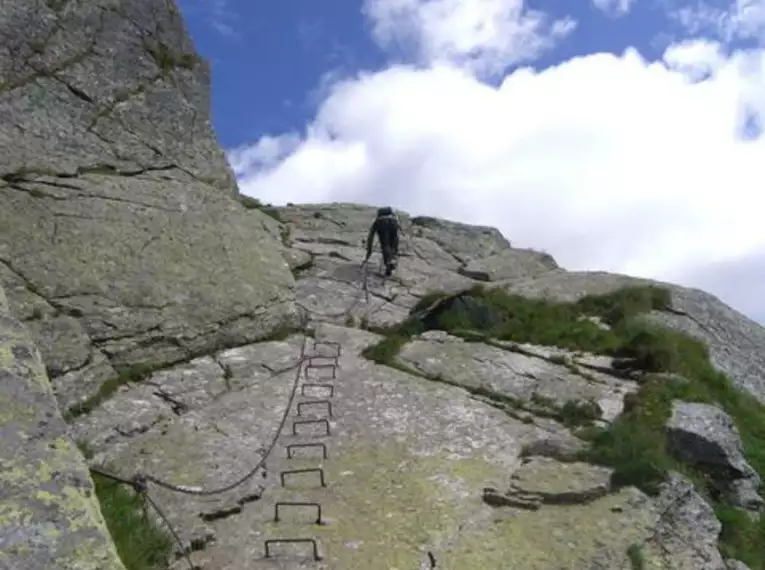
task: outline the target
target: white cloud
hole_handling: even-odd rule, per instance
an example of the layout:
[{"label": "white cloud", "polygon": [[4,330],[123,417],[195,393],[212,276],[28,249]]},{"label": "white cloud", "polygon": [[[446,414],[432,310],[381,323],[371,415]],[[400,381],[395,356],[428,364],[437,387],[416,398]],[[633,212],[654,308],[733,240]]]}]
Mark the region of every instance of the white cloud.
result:
[{"label": "white cloud", "polygon": [[416,51],[420,63],[429,64],[452,62],[481,75],[500,73],[512,64],[533,59],[572,31],[576,24],[570,19],[551,21],[541,12],[526,9],[522,0],[364,0],[364,13],[372,23],[373,37],[384,48],[402,47]]},{"label": "white cloud", "polygon": [[747,142],[738,135],[746,111],[765,115],[765,56],[762,50],[727,54],[717,45],[697,41],[669,48],[663,62],[647,63],[632,49],[620,56],[597,54],[576,58],[538,73],[528,68],[514,70],[497,88],[480,82],[470,72],[442,63],[424,69],[399,66],[347,80],[331,88],[301,141],[294,134],[262,139],[251,150],[241,149],[233,155],[243,192],[273,203],[343,201],[393,205],[406,211],[496,226],[517,245],[549,250],[568,269],[603,269],[685,282],[711,263],[726,268],[731,260],[751,258],[765,252],[763,170],[765,163],[765,136]]},{"label": "white cloud", "polygon": [[707,0],[697,0],[693,3],[688,3],[677,7],[673,1],[670,11],[670,17],[684,26],[689,34],[712,34],[724,41],[729,42],[736,40],[754,40],[765,44],[765,0],[732,0],[725,9],[712,4]]},{"label": "white cloud", "polygon": [[595,7],[604,12],[611,15],[620,16],[626,15],[630,11],[636,0],[591,0]]}]

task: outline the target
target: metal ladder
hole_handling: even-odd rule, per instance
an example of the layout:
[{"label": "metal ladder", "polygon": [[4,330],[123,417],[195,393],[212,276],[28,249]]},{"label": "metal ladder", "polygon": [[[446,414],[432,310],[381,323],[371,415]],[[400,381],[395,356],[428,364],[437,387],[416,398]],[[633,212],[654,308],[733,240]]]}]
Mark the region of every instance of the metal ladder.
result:
[{"label": "metal ladder", "polygon": [[[340,343],[327,341],[314,341],[313,354],[307,358],[307,363],[302,370],[303,380],[299,387],[301,400],[296,403],[296,413],[292,422],[292,436],[299,437],[298,427],[313,424],[323,425],[325,430],[324,436],[331,436],[330,420],[333,416],[332,400],[335,395],[335,386],[333,381],[337,379],[337,371],[342,348]],[[297,543],[311,545],[313,561],[322,560],[317,539],[313,537],[282,537],[265,539],[265,558],[273,558],[272,547],[278,544]],[[310,508],[316,511],[315,524],[323,524],[321,503],[315,502],[292,501],[276,501],[274,508],[274,522],[280,522],[280,510],[286,508]],[[296,474],[316,473],[321,487],[326,487],[327,483],[323,467],[301,469],[284,470],[279,473],[281,486],[285,488],[287,476]],[[328,451],[326,442],[297,442],[285,445],[287,460],[294,457],[294,450],[304,448],[317,448],[321,449],[323,459],[328,459]],[[308,406],[323,406],[326,416],[318,419],[304,419],[303,409]],[[330,371],[329,375],[319,378],[320,382],[310,380],[307,372],[312,369]],[[329,356],[317,354],[317,349],[322,346],[335,348],[336,354]],[[324,398],[313,398],[307,395],[306,389],[317,390],[325,394]]]}]

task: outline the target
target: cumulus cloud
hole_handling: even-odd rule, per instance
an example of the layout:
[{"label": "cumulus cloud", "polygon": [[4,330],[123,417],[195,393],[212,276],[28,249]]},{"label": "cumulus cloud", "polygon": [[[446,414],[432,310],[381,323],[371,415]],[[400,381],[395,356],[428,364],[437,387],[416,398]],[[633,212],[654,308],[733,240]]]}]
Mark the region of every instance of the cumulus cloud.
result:
[{"label": "cumulus cloud", "polygon": [[608,14],[616,16],[621,16],[625,15],[630,11],[636,0],[592,0],[592,2],[596,8]]},{"label": "cumulus cloud", "polygon": [[[696,40],[669,47],[661,61],[647,62],[632,48],[619,55],[601,53],[574,58],[548,69],[517,68],[500,82],[483,83],[470,65],[438,60],[425,67],[400,65],[346,79],[329,86],[315,117],[304,133],[265,137],[252,147],[239,149],[231,155],[243,192],[273,203],[342,201],[392,205],[408,212],[496,226],[517,246],[547,250],[568,269],[599,269],[670,280],[691,286],[709,282],[713,292],[729,290],[747,268],[740,265],[765,254],[765,232],[761,231],[765,197],[761,189],[765,144],[762,131],[742,137],[744,126],[765,117],[765,51],[757,50],[730,52],[718,43]],[[765,299],[758,295],[733,304],[765,316]],[[729,273],[712,282],[703,268],[720,267]]]},{"label": "cumulus cloud", "polygon": [[415,52],[420,63],[431,64],[450,62],[472,70],[478,74],[489,75],[503,71],[510,65],[535,58],[573,30],[576,24],[569,18],[551,21],[542,12],[526,9],[523,0],[365,0],[363,11],[371,22],[373,37],[384,48],[401,48]]},{"label": "cumulus cloud", "polygon": [[697,35],[701,34],[714,36],[726,42],[737,40],[754,40],[765,44],[765,0],[734,0],[730,2],[724,2],[724,7],[707,0],[697,0],[693,3],[685,2],[679,5],[677,1],[668,0],[668,4],[670,17],[679,23],[691,34]]}]

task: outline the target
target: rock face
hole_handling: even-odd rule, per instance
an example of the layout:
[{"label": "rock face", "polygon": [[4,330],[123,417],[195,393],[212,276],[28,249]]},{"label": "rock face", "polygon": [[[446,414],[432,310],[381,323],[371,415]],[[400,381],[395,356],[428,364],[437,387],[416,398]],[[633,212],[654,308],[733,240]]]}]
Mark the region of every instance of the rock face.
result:
[{"label": "rock face", "polygon": [[659,284],[672,290],[673,312],[654,313],[650,316],[654,321],[698,338],[708,346],[713,363],[738,386],[765,404],[765,353],[759,348],[765,345],[765,328],[724,304],[714,296],[701,290],[682,287],[672,284],[601,272],[570,272],[559,269],[529,278],[505,281],[499,284],[509,292],[532,297],[544,297],[566,301],[572,301],[585,295],[606,293],[627,285],[644,284]]},{"label": "rock face", "polygon": [[[351,318],[376,326],[387,326],[402,321],[421,297],[431,291],[458,292],[488,279],[491,285],[523,296],[572,301],[589,294],[604,294],[629,285],[652,284],[665,286],[672,291],[673,312],[652,313],[649,319],[695,336],[708,345],[713,362],[739,387],[765,403],[765,356],[758,347],[765,345],[765,329],[708,293],[667,283],[602,272],[570,272],[560,268],[549,255],[531,250],[515,248],[492,228],[474,227],[432,218],[411,218],[404,213],[399,214],[404,232],[400,265],[393,279],[383,281],[377,270],[377,257],[373,257],[368,275],[359,268],[364,255],[363,243],[376,208],[347,204],[299,205],[278,209],[290,233],[286,239],[290,260],[300,255],[301,262],[290,262],[293,267],[301,266],[296,290],[299,303],[316,318],[343,324]],[[366,277],[367,288],[362,287]]]},{"label": "rock face", "polygon": [[0,473],[0,568],[38,570],[45,568],[65,568],[69,570],[124,570],[99,511],[91,479],[81,454],[67,434],[66,426],[56,405],[40,355],[23,326],[10,316],[4,292],[0,287],[0,451],[2,462]]},{"label": "rock face", "polygon": [[[178,535],[172,568],[202,568],[381,570],[417,568],[447,570],[519,568],[526,570],[661,568],[665,570],[724,570],[742,565],[720,555],[721,524],[700,490],[676,472],[651,497],[632,486],[614,486],[614,470],[584,462],[585,431],[615,426],[646,381],[607,356],[484,338],[460,338],[435,329],[407,339],[385,365],[366,360],[362,353],[383,339],[384,328],[404,322],[414,307],[432,293],[458,293],[481,283],[527,297],[566,300],[649,282],[615,274],[564,271],[548,254],[516,248],[495,229],[400,213],[403,234],[399,267],[391,280],[380,277],[377,256],[362,269],[364,243],[376,208],[346,204],[288,206],[270,213],[242,208],[232,176],[208,123],[208,67],[195,54],[171,0],[11,1],[0,12],[0,280],[9,298],[0,297],[0,489],[0,568],[122,570],[93,497],[93,484],[72,441],[83,441],[96,453],[91,461],[123,477],[146,476],[148,493]],[[765,330],[701,291],[671,286],[673,307],[647,317],[693,335],[708,343],[715,364],[741,388],[765,402]],[[745,459],[731,419],[712,406],[676,402],[666,432],[676,458],[706,470],[737,506],[757,510],[759,478]],[[315,539],[322,560],[312,560],[312,544],[269,543],[285,537]],[[65,425],[60,412],[87,400],[88,404]],[[141,365],[141,375],[126,374],[127,365]],[[681,386],[686,380],[666,374],[664,380]],[[607,323],[583,323],[600,333]]]},{"label": "rock face", "polygon": [[[286,207],[280,210],[284,225],[251,212],[250,223],[285,241],[276,247],[295,273],[297,302],[309,314],[313,339],[303,334],[205,353],[154,372],[141,382],[127,382],[90,412],[71,421],[70,437],[88,442],[96,461],[124,476],[150,475],[148,490],[181,538],[173,568],[185,568],[184,551],[200,568],[330,568],[334,570],[430,568],[428,552],[442,569],[518,567],[533,570],[629,568],[638,553],[650,568],[726,570],[718,545],[721,526],[712,509],[688,481],[676,474],[654,498],[632,487],[612,487],[610,469],[585,464],[578,455],[586,444],[568,421],[570,412],[585,409],[592,425],[607,426],[623,413],[625,398],[640,389],[640,380],[624,374],[610,357],[510,342],[469,342],[441,331],[428,331],[403,345],[395,362],[399,369],[370,362],[360,354],[383,337],[357,325],[383,326],[401,322],[420,299],[431,291],[461,291],[477,283],[459,272],[469,262],[513,255],[538,264],[538,253],[516,249],[479,227],[480,249],[469,243],[469,227],[429,219],[422,227],[401,215],[406,233],[398,275],[384,282],[377,274],[374,258],[365,283],[360,269],[364,240],[375,209],[348,205]],[[572,275],[569,290],[560,285],[562,298],[579,290],[611,290],[629,277]],[[498,286],[536,296],[532,283],[563,278],[551,264],[547,271],[493,283]],[[269,543],[271,558],[264,557],[266,541],[287,537],[315,538],[323,561],[311,561],[311,544]],[[258,463],[274,443],[264,466]],[[51,357],[49,366],[64,366]]]},{"label": "rock face", "polygon": [[0,17],[0,278],[15,314],[25,322],[42,352],[61,405],[67,407],[92,395],[106,378],[114,375],[113,366],[149,362],[160,364],[182,360],[220,347],[254,341],[295,318],[291,275],[279,252],[279,243],[256,219],[267,217],[260,212],[247,212],[236,200],[237,186],[209,124],[209,68],[196,54],[173,1],[159,0],[106,0],[82,1],[20,0],[4,2]]},{"label": "rock face", "polygon": [[[495,402],[462,389],[459,377],[445,372],[442,380],[428,380],[362,359],[359,352],[381,339],[371,332],[318,322],[314,339],[299,336],[229,350],[154,374],[148,382],[128,386],[91,414],[77,419],[72,429],[77,438],[88,440],[96,452],[95,461],[108,463],[122,473],[146,472],[190,489],[218,489],[253,474],[235,489],[210,497],[193,497],[150,484],[151,495],[161,505],[187,548],[196,545],[191,561],[203,568],[312,568],[311,545],[271,544],[273,560],[264,557],[265,541],[287,537],[316,537],[323,560],[317,567],[339,569],[429,568],[425,552],[430,551],[443,569],[520,567],[532,570],[554,570],[567,567],[607,569],[629,567],[629,548],[640,544],[651,567],[688,570],[693,568],[726,569],[717,549],[718,520],[703,500],[677,482],[666,486],[658,499],[650,498],[634,488],[612,489],[609,469],[570,460],[582,442],[553,417],[529,415],[534,421],[514,417]],[[284,431],[274,432],[289,401],[302,348],[307,356],[324,355],[303,371],[296,404],[291,406]],[[264,473],[251,471],[274,435],[279,435]],[[334,342],[343,347],[336,368],[328,365],[335,347]],[[286,474],[282,482],[282,472],[305,469],[324,471]],[[329,424],[293,424],[312,418]],[[317,525],[316,503],[321,506],[322,525]],[[186,562],[179,559],[174,568],[185,568]]]},{"label": "rock face", "polygon": [[742,445],[737,429],[731,417],[715,406],[704,404],[680,402],[673,402],[672,414],[667,427],[669,444],[674,454],[683,461],[689,464],[698,466],[708,473],[720,491],[729,495],[732,503],[743,508],[756,511],[763,507],[763,499],[757,494],[762,480],[757,473],[745,459]]}]

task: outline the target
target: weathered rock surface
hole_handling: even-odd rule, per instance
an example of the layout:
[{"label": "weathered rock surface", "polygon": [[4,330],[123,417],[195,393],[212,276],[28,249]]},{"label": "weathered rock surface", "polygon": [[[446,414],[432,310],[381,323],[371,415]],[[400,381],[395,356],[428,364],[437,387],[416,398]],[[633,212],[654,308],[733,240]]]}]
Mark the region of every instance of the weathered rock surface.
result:
[{"label": "weathered rock surface", "polygon": [[4,292],[0,287],[0,452],[3,458],[0,473],[0,569],[41,570],[51,568],[71,570],[124,570],[101,516],[90,475],[79,451],[66,433],[66,426],[58,409],[40,355],[24,327],[10,315]]},{"label": "weathered rock surface", "polygon": [[719,490],[729,496],[729,500],[739,507],[756,511],[760,509],[764,503],[758,492],[761,482],[761,478],[745,459],[742,444],[736,427],[731,417],[716,406],[706,404],[675,401],[672,407],[672,414],[667,425],[668,443],[673,454],[686,463],[697,466],[708,473]]},{"label": "weathered rock surface", "polygon": [[459,269],[459,273],[473,279],[480,281],[498,281],[526,277],[531,277],[558,268],[557,262],[549,255],[531,250],[515,249],[506,249],[500,253],[480,259],[472,259]]},{"label": "weathered rock surface", "polygon": [[[181,537],[177,552],[186,551],[200,568],[379,570],[429,568],[428,553],[441,569],[627,570],[636,548],[651,569],[684,570],[736,568],[717,550],[721,524],[691,483],[677,474],[652,498],[632,487],[612,488],[610,470],[580,462],[583,445],[565,415],[582,407],[599,426],[615,420],[640,382],[607,357],[510,342],[470,342],[433,330],[404,345],[396,369],[368,362],[360,352],[382,338],[366,329],[397,324],[430,292],[456,293],[483,282],[525,296],[568,300],[650,281],[597,272],[565,272],[545,253],[515,248],[495,229],[402,214],[401,262],[393,279],[380,277],[376,257],[363,270],[364,244],[376,208],[343,204],[278,207],[283,222],[238,204],[233,177],[208,123],[208,66],[196,56],[172,0],[16,1],[3,5],[0,28],[0,277],[10,303],[0,295],[0,418],[3,466],[0,511],[0,568],[121,569],[94,503],[91,482],[72,441],[83,440],[96,452],[93,460],[125,476],[151,474],[148,491]],[[673,309],[647,317],[707,341],[715,363],[740,386],[765,402],[765,330],[705,293],[672,285]],[[669,426],[670,441],[686,461],[711,469],[737,504],[754,509],[759,481],[745,460],[729,419],[697,404],[678,403]],[[65,429],[36,351],[19,324],[8,317],[8,306],[37,343],[61,408],[89,399],[123,364],[146,363],[163,366],[141,382],[127,383]],[[306,545],[274,545],[275,558],[264,559],[264,540],[283,537],[317,537],[324,560],[315,563]],[[301,334],[263,341],[273,330],[308,319],[319,344]],[[332,346],[320,342],[341,343],[342,352],[333,371]],[[319,358],[306,368],[302,353]]]},{"label": "weathered rock surface", "polygon": [[195,53],[174,2],[164,0],[69,2],[6,1],[0,14],[0,200],[0,281],[5,287],[13,312],[26,322],[43,355],[59,400],[65,408],[91,395],[114,372],[112,365],[151,361],[159,364],[181,360],[219,347],[255,341],[296,317],[292,303],[293,280],[279,252],[279,241],[253,219],[267,217],[260,212],[248,212],[234,199],[237,191],[232,173],[211,129],[208,116],[209,68]]},{"label": "weathered rock surface", "polygon": [[637,391],[637,382],[623,380],[594,370],[585,371],[539,353],[525,352],[508,343],[506,348],[471,342],[437,331],[431,331],[405,345],[399,354],[400,360],[409,367],[428,376],[461,386],[480,394],[492,396],[510,406],[525,409],[549,408],[552,412],[571,401],[579,404],[594,403],[600,411],[600,418],[610,422],[622,411],[624,395]]},{"label": "weathered rock surface", "polygon": [[404,232],[399,266],[393,279],[383,280],[376,270],[377,257],[373,257],[366,292],[363,287],[364,273],[358,269],[364,254],[363,243],[375,213],[375,208],[348,204],[292,205],[278,210],[289,231],[288,248],[313,255],[313,267],[302,269],[297,286],[297,297],[314,318],[342,324],[350,317],[373,326],[387,326],[402,321],[420,298],[430,291],[458,292],[489,279],[492,285],[520,295],[570,301],[588,294],[604,294],[628,285],[657,284],[669,287],[673,296],[672,312],[654,312],[647,318],[699,338],[709,346],[713,363],[737,385],[765,403],[765,353],[758,348],[765,345],[765,328],[727,306],[714,296],[700,290],[639,278],[602,272],[570,272],[559,267],[551,256],[542,252],[515,248],[494,229],[422,217],[412,219],[404,213],[399,214]]},{"label": "weathered rock surface", "polygon": [[[205,568],[331,568],[335,570],[427,567],[426,551],[433,554],[444,569],[521,567],[533,570],[557,570],[564,567],[629,568],[627,550],[634,543],[677,551],[659,568],[680,569],[701,550],[708,557],[717,552],[714,528],[700,535],[676,522],[687,541],[675,545],[675,535],[666,530],[668,513],[678,510],[664,499],[652,499],[633,489],[611,489],[610,470],[571,460],[583,444],[553,418],[544,417],[532,422],[516,418],[454,383],[434,381],[366,361],[359,353],[381,337],[358,329],[318,323],[315,327],[316,340],[342,343],[342,352],[334,375],[331,368],[305,368],[300,382],[332,385],[299,387],[297,401],[317,403],[292,408],[264,471],[252,471],[278,425],[292,388],[303,342],[308,354],[330,355],[333,348],[299,336],[232,349],[154,374],[148,381],[126,387],[92,413],[77,419],[73,427],[76,437],[88,440],[97,453],[93,461],[105,461],[127,476],[141,470],[192,489],[224,487],[250,473],[250,477],[234,489],[209,497],[190,496],[150,484],[150,491],[178,531],[195,564]],[[272,545],[275,559],[264,559],[264,540],[285,537],[317,537],[324,560],[315,564],[310,557],[310,545]],[[280,506],[279,522],[274,521],[276,502],[320,503],[323,525],[316,525],[315,506]],[[321,487],[318,472],[287,474],[284,486],[279,475],[283,470],[322,468],[326,487]],[[329,425],[298,425],[293,428],[294,420],[327,418]],[[541,358],[518,355],[530,359],[529,370],[552,364]],[[465,346],[515,355],[502,349],[464,342]],[[327,459],[321,447],[286,448],[295,443],[325,444]],[[412,343],[452,342],[447,335],[439,340],[416,340]],[[327,364],[334,360],[324,357],[313,364]]]},{"label": "weathered rock surface", "polygon": [[510,292],[531,297],[543,297],[565,301],[572,301],[589,294],[604,294],[628,285],[645,284],[658,284],[669,288],[672,292],[673,312],[654,312],[648,317],[654,321],[694,336],[708,345],[713,363],[732,380],[737,387],[748,392],[765,404],[765,354],[760,348],[765,345],[765,328],[726,305],[713,295],[700,290],[667,283],[602,272],[569,272],[562,269],[557,269],[531,278],[506,281],[497,284]]},{"label": "weathered rock surface", "polygon": [[717,548],[717,541],[722,525],[717,519],[712,508],[696,491],[692,483],[677,473],[673,473],[669,481],[663,485],[655,506],[659,514],[653,533],[646,540],[643,547],[647,562],[646,567],[673,568],[680,570],[725,570],[726,566]]},{"label": "weathered rock surface", "polygon": [[612,470],[580,462],[571,462],[561,463],[552,458],[540,457],[532,457],[524,462],[512,475],[509,489],[502,494],[491,488],[484,489],[484,501],[495,506],[514,506],[536,510],[544,504],[559,505],[584,504],[606,496],[611,490],[611,478]]}]

